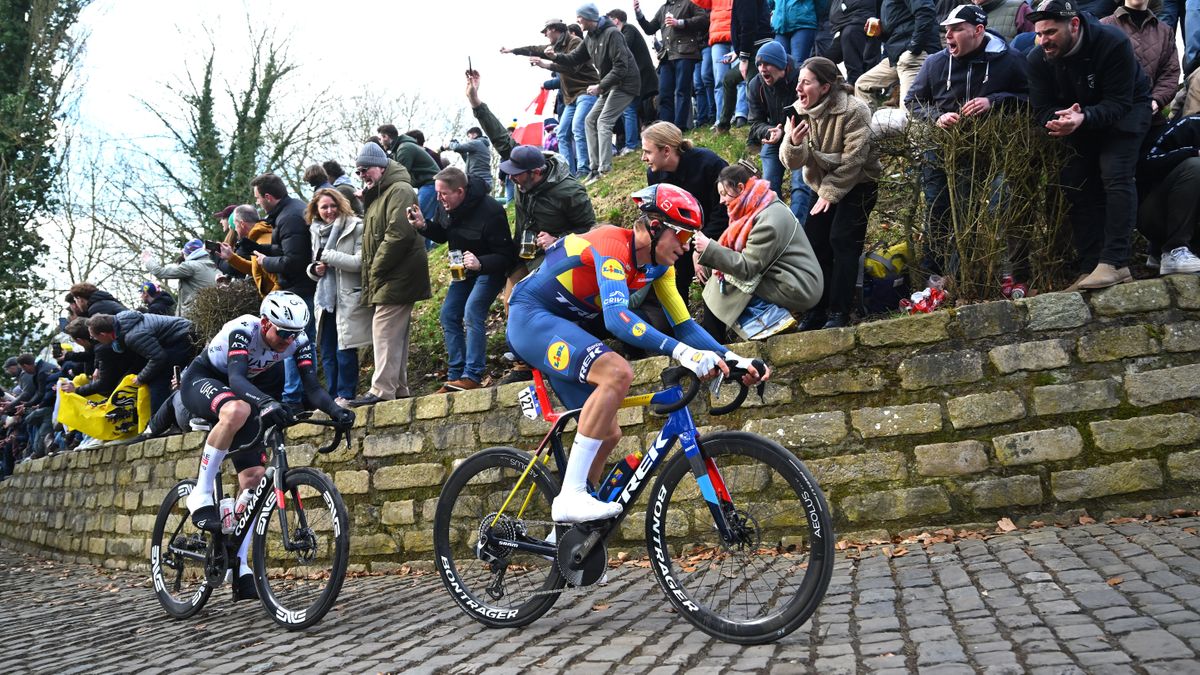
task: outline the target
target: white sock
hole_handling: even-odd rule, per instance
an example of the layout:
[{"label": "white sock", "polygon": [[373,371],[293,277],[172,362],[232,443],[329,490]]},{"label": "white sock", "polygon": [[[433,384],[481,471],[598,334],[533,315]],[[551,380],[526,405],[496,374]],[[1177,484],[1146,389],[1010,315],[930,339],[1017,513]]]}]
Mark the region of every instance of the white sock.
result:
[{"label": "white sock", "polygon": [[[196,486],[191,495],[202,495],[206,497],[208,502],[212,502],[212,496],[214,492],[214,484],[220,474],[220,467],[228,451],[215,448],[208,444],[205,444],[200,464]],[[199,504],[200,497],[196,496],[194,503]]]},{"label": "white sock", "polygon": [[252,574],[252,568],[247,564],[248,558],[248,552],[253,532],[249,530],[242,542],[238,552],[238,557],[240,562],[239,571],[239,576],[243,576],[248,574]]},{"label": "white sock", "polygon": [[562,489],[562,493],[575,492],[587,494],[587,478],[592,464],[602,444],[601,440],[588,437],[577,433],[573,442],[569,456],[567,466],[564,471]]}]

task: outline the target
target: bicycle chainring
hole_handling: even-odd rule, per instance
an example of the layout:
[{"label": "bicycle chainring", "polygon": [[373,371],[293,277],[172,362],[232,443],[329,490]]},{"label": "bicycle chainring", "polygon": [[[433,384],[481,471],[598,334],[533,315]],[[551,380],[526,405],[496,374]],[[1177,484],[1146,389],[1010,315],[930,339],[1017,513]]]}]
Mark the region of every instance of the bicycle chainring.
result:
[{"label": "bicycle chainring", "polygon": [[608,557],[605,542],[599,541],[578,564],[574,563],[574,555],[583,545],[591,531],[576,526],[571,528],[559,539],[557,561],[560,572],[570,584],[577,587],[590,586],[601,579],[607,569]]}]

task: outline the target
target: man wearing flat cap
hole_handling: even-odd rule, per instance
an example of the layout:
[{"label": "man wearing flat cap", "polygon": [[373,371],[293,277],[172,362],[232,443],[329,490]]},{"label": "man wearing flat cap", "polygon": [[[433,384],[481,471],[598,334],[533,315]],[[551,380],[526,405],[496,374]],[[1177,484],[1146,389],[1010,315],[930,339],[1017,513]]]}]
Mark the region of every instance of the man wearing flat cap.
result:
[{"label": "man wearing flat cap", "polygon": [[589,87],[599,84],[599,75],[590,58],[580,64],[567,66],[558,64],[545,58],[548,49],[558,53],[570,53],[582,45],[583,39],[569,32],[565,23],[558,19],[550,19],[545,22],[542,31],[550,45],[534,45],[512,49],[500,48],[501,53],[510,53],[529,58],[531,65],[535,65],[558,73],[564,105],[557,130],[560,152],[565,160],[572,175],[586,174],[589,170],[589,157],[586,136],[586,118],[595,105],[597,97],[587,91]]},{"label": "man wearing flat cap", "polygon": [[1074,0],[1042,0],[1029,15],[1040,43],[1029,52],[1030,96],[1036,123],[1045,128],[1050,136],[1062,139],[1074,151],[1060,175],[1068,202],[1080,277],[1072,287],[1087,290],[1112,286],[1132,280],[1127,264],[1131,254],[1131,235],[1136,222],[1138,203],[1134,179],[1140,147],[1151,120],[1150,84],[1134,55],[1130,40],[1117,28],[1103,25],[1090,14],[1079,12]]}]

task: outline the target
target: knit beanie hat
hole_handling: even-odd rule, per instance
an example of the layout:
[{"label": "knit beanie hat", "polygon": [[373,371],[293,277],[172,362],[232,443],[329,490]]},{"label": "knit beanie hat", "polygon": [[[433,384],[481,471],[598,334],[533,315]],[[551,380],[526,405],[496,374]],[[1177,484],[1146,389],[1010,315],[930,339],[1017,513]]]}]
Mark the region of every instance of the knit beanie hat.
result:
[{"label": "knit beanie hat", "polygon": [[356,166],[361,167],[381,167],[386,168],[388,165],[388,157],[382,148],[377,144],[373,142],[369,142],[364,144],[356,160]]},{"label": "knit beanie hat", "polygon": [[183,256],[187,257],[204,247],[203,241],[199,239],[193,239],[184,244],[182,248]]},{"label": "knit beanie hat", "polygon": [[585,20],[598,22],[600,19],[600,14],[595,4],[593,3],[588,3],[581,6],[577,11],[577,16]]},{"label": "knit beanie hat", "polygon": [[755,62],[771,65],[781,70],[786,70],[788,57],[780,43],[775,41],[771,41],[761,47],[757,53]]}]

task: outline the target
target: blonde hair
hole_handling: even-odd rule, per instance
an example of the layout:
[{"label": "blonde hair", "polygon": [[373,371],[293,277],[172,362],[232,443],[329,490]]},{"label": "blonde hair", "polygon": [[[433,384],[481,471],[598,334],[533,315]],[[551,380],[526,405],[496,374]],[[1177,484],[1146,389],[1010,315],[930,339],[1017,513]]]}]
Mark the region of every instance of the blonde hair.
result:
[{"label": "blonde hair", "polygon": [[306,222],[310,224],[315,220],[324,222],[321,218],[318,209],[318,204],[321,197],[328,196],[333,198],[338,207],[339,216],[351,217],[355,215],[347,199],[336,188],[321,188],[315,192],[311,200],[307,206],[304,215]]},{"label": "blonde hair", "polygon": [[642,139],[660,147],[670,147],[681,153],[693,149],[694,146],[690,140],[684,139],[681,130],[672,123],[664,121],[658,121],[646,127],[641,134]]}]

